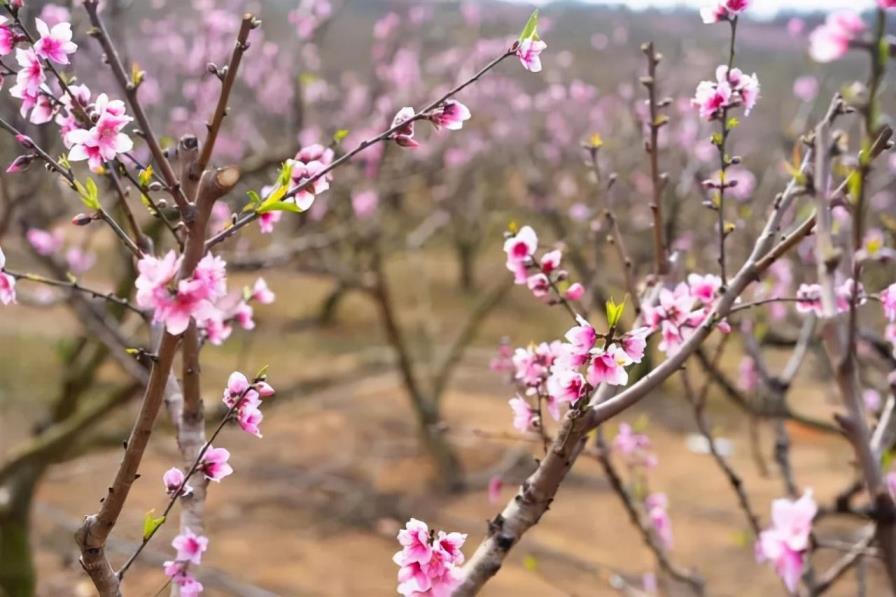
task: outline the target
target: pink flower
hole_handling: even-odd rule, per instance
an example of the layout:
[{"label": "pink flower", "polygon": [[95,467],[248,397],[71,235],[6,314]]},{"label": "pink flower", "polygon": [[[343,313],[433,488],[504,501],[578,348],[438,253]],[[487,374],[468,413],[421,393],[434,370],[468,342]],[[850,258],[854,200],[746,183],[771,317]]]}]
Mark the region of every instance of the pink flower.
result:
[{"label": "pink flower", "polygon": [[305,211],[311,207],[317,195],[329,190],[330,173],[323,174],[332,159],[332,151],[317,144],[302,148],[291,162],[292,167],[291,176],[292,185],[290,191],[295,193],[294,200],[300,210]]},{"label": "pink flower", "polygon": [[647,346],[647,337],[651,331],[649,327],[644,326],[635,329],[624,335],[620,341],[621,348],[627,355],[632,363],[641,363]]},{"label": "pink flower", "polygon": [[662,493],[655,493],[648,496],[645,501],[649,521],[654,532],[660,541],[664,549],[668,550],[672,547],[673,541],[671,526],[671,521],[667,511],[668,505],[668,500],[666,494]]},{"label": "pink flower", "polygon": [[619,426],[618,432],[612,443],[613,449],[617,451],[623,456],[627,458],[631,458],[641,451],[649,449],[650,445],[650,439],[644,434],[634,432],[632,427],[627,423],[622,422]]},{"label": "pink flower", "polygon": [[176,467],[172,467],[163,474],[163,483],[166,487],[166,491],[169,495],[173,495],[184,485],[180,495],[189,495],[193,491],[191,486],[188,484],[184,484],[185,476],[182,470]]},{"label": "pink flower", "polygon": [[548,378],[547,385],[548,392],[552,398],[561,402],[568,402],[572,404],[578,401],[585,386],[585,379],[581,374],[573,370],[563,369],[556,371]]},{"label": "pink flower", "polygon": [[205,536],[196,535],[187,527],[182,533],[176,536],[172,542],[172,546],[177,550],[176,560],[180,562],[187,562],[198,565],[201,563],[202,554],[207,550],[208,540]]},{"label": "pink flower", "polygon": [[565,337],[580,353],[586,353],[593,348],[597,338],[597,333],[593,327],[583,318],[580,315],[577,319],[579,325],[569,329],[566,333]]},{"label": "pink flower", "polygon": [[261,234],[269,234],[273,232],[274,228],[274,224],[281,220],[283,213],[282,211],[269,211],[258,215],[258,221]]},{"label": "pink flower", "polygon": [[530,39],[522,40],[518,45],[516,50],[516,54],[524,68],[528,71],[533,72],[539,72],[543,69],[540,57],[541,52],[545,50],[547,46],[545,42],[539,39]]},{"label": "pink flower", "polygon": [[178,587],[178,594],[184,597],[197,597],[204,589],[203,585],[194,578],[187,570],[188,562],[172,561],[165,561],[163,565],[164,573],[170,578],[172,583]]},{"label": "pink flower", "polygon": [[809,75],[805,75],[794,80],[793,89],[794,96],[804,102],[810,102],[817,96],[819,89],[819,81],[815,76]]},{"label": "pink flower", "polygon": [[7,18],[0,16],[0,56],[4,56],[10,54],[14,48],[15,40],[15,36],[9,24]]},{"label": "pink flower", "polygon": [[514,371],[514,366],[511,358],[513,354],[513,350],[506,340],[502,340],[501,344],[498,347],[497,355],[490,361],[489,368],[492,372],[501,373],[510,372]]},{"label": "pink flower", "polygon": [[732,94],[731,86],[725,82],[719,83],[708,81],[703,81],[698,85],[692,104],[698,107],[700,117],[710,120],[716,117],[721,111],[725,107],[729,104]]},{"label": "pink flower", "polygon": [[241,429],[259,438],[262,437],[259,427],[263,419],[262,413],[256,404],[248,403],[244,403],[239,409],[237,419],[239,425]]},{"label": "pink flower", "polygon": [[228,463],[230,456],[229,451],[223,448],[216,448],[209,446],[202,458],[200,469],[207,479],[218,482],[225,477],[233,473],[233,469]]},{"label": "pink flower", "polygon": [[75,246],[68,249],[65,255],[66,262],[70,271],[75,274],[80,274],[85,272],[92,268],[96,261],[96,255],[91,251],[86,251],[79,247]]},{"label": "pink flower", "polygon": [[224,393],[223,400],[226,406],[233,407],[237,400],[243,396],[250,387],[249,382],[245,375],[240,372],[235,371],[230,374]]},{"label": "pink flower", "polygon": [[250,299],[256,301],[261,304],[270,304],[275,301],[276,295],[268,287],[266,281],[262,278],[258,278],[255,282],[251,290]]},{"label": "pink flower", "polygon": [[436,128],[444,127],[449,130],[460,130],[463,126],[463,122],[470,119],[471,114],[468,108],[463,104],[453,99],[449,99],[426,115]]},{"label": "pink flower", "polygon": [[41,19],[36,17],[35,22],[40,38],[34,45],[35,53],[45,59],[61,64],[69,64],[68,55],[76,52],[78,46],[71,41],[72,37],[71,24],[66,22],[57,23],[51,28]]},{"label": "pink flower", "polygon": [[499,475],[495,475],[490,478],[488,485],[488,491],[487,489],[489,504],[495,504],[500,503],[501,497],[501,491],[503,487],[503,478]]},{"label": "pink flower", "polygon": [[840,58],[847,53],[851,41],[860,33],[865,30],[865,24],[857,13],[848,10],[835,12],[829,15],[825,23],[814,30],[809,36],[811,57],[818,62],[830,62]]},{"label": "pink flower", "polygon": [[885,318],[892,323],[896,323],[896,282],[885,289],[880,294],[880,299]]},{"label": "pink flower", "polygon": [[180,259],[176,257],[172,250],[162,260],[147,254],[137,262],[140,274],[136,281],[138,307],[154,309],[153,322],[164,323],[168,332],[176,335],[185,331],[191,318],[195,318],[197,322],[220,319],[220,315],[213,302],[226,294],[226,278],[225,261],[210,254],[205,256],[198,264],[191,278],[174,283],[180,266]]},{"label": "pink flower", "polygon": [[540,264],[542,272],[546,274],[550,274],[559,268],[562,258],[562,251],[558,250],[554,250],[543,254]]},{"label": "pink flower", "polygon": [[700,14],[702,19],[705,24],[711,24],[719,22],[728,18],[728,12],[724,5],[725,4],[717,4],[712,6],[702,7],[700,10]]},{"label": "pink flower", "polygon": [[403,549],[393,556],[393,560],[400,568],[398,575],[398,592],[403,595],[418,597],[425,595],[433,597],[449,597],[461,581],[457,567],[465,561],[461,549],[466,538],[465,534],[439,531],[437,535],[430,532],[426,524],[416,519],[411,519],[397,537]]},{"label": "pink flower", "polygon": [[401,566],[405,566],[409,564],[416,563],[425,564],[431,559],[433,550],[430,544],[430,537],[428,525],[424,522],[413,518],[411,518],[406,524],[404,529],[400,530],[397,536],[398,541],[402,547],[401,551],[395,554],[393,559]]},{"label": "pink flower", "polygon": [[400,146],[413,149],[419,147],[419,143],[414,140],[414,118],[416,114],[415,110],[411,107],[406,106],[400,109],[396,114],[393,119],[391,128],[399,127],[392,133],[391,138]]},{"label": "pink flower", "polygon": [[234,314],[234,318],[243,330],[251,330],[255,328],[255,323],[253,318],[254,312],[253,308],[242,300],[237,307]]},{"label": "pink flower", "polygon": [[204,586],[190,574],[184,574],[172,580],[173,582],[179,586],[179,593],[181,597],[197,597],[204,590]]},{"label": "pink flower", "polygon": [[760,84],[755,73],[752,75],[744,75],[741,85],[737,89],[742,99],[745,110],[744,112],[745,116],[749,116],[752,110],[755,106],[758,100],[760,93]]},{"label": "pink flower", "polygon": [[551,288],[549,279],[544,273],[537,273],[527,278],[526,285],[536,298],[545,298],[550,292],[550,288]]},{"label": "pink flower", "polygon": [[576,282],[571,285],[564,293],[564,298],[571,301],[579,301],[583,297],[585,290],[581,283]]},{"label": "pink flower", "polygon": [[520,395],[508,401],[513,413],[513,427],[522,433],[533,430],[536,417],[534,412],[527,402]]},{"label": "pink flower", "polygon": [[625,369],[632,361],[626,353],[615,344],[611,344],[607,349],[597,351],[588,369],[588,382],[595,387],[602,383],[610,385],[624,385],[628,383],[628,375]]},{"label": "pink flower", "polygon": [[742,390],[749,393],[755,392],[759,386],[759,372],[755,361],[752,357],[746,356],[742,358],[739,368],[739,385]]},{"label": "pink flower", "polygon": [[31,228],[26,233],[26,238],[33,248],[35,252],[42,256],[52,255],[62,247],[63,240],[61,231],[57,230],[52,233],[41,229]]},{"label": "pink flower", "polygon": [[264,398],[272,396],[276,393],[274,389],[269,383],[262,381],[255,384],[256,391],[257,391],[260,397]]},{"label": "pink flower", "polygon": [[687,280],[692,296],[700,301],[705,305],[710,305],[715,301],[716,295],[722,284],[721,278],[711,274],[703,276],[693,273],[688,276]]},{"label": "pink flower", "polygon": [[352,195],[351,199],[353,211],[356,217],[360,219],[366,219],[370,217],[376,212],[379,202],[379,198],[376,192],[372,190],[365,190]]},{"label": "pink flower", "polygon": [[15,284],[16,282],[15,278],[3,271],[6,260],[2,249],[0,249],[0,302],[4,305],[8,305],[16,302]]},{"label": "pink flower", "polygon": [[835,289],[835,296],[837,309],[838,313],[844,313],[850,310],[850,307],[854,299],[857,305],[863,305],[867,300],[863,286],[860,282],[857,286],[854,280],[851,278],[846,280]]},{"label": "pink flower", "polygon": [[781,499],[774,500],[772,507],[772,527],[762,532],[756,545],[756,556],[758,561],[771,561],[777,573],[783,580],[789,591],[795,592],[803,571],[803,555],[809,546],[809,540],[813,518],[818,510],[810,489],[806,491],[803,496],[797,500]]},{"label": "pink flower", "polygon": [[881,394],[876,390],[872,388],[868,388],[863,392],[862,396],[865,409],[869,412],[875,413],[879,411],[882,405]]},{"label": "pink flower", "polygon": [[896,8],[896,0],[877,0],[878,7],[885,9],[889,9]]},{"label": "pink flower", "polygon": [[[16,59],[21,69],[17,73],[17,82],[16,87],[20,87],[25,92],[29,94],[37,94],[45,79],[44,71],[40,59],[33,49],[29,48],[25,49],[21,48],[16,48]],[[9,90],[14,97],[22,97],[13,93],[13,89]]]},{"label": "pink flower", "polygon": [[506,239],[503,248],[506,255],[506,265],[509,270],[515,273],[515,282],[518,284],[526,283],[527,279],[526,272],[526,266],[531,262],[538,245],[538,239],[534,230],[529,226],[523,226],[516,234]]},{"label": "pink flower", "polygon": [[814,284],[801,284],[796,293],[797,302],[796,300],[795,308],[798,313],[805,314],[811,313],[817,316],[822,316],[821,291],[820,285]]}]

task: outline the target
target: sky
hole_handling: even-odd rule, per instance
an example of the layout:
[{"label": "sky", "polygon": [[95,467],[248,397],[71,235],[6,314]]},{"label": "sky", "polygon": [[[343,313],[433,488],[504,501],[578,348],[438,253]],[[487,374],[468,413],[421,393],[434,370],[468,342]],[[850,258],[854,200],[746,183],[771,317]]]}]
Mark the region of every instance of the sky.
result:
[{"label": "sky", "polygon": [[[873,0],[753,0],[750,11],[754,15],[759,18],[771,17],[779,10],[827,11],[842,8],[862,10],[874,7]],[[641,9],[647,7],[671,7],[685,5],[697,8],[713,2],[706,0],[580,0],[584,2],[607,4],[624,4],[634,9]],[[528,0],[527,3],[538,4],[546,4],[551,0]]]}]

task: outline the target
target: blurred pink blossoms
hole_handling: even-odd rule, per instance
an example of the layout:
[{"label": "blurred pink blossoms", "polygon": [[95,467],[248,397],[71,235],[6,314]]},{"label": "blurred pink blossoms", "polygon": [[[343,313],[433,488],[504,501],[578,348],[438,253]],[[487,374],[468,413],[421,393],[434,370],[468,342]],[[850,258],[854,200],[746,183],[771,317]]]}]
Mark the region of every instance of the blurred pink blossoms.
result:
[{"label": "blurred pink blossoms", "polygon": [[759,562],[770,561],[790,592],[795,592],[803,572],[804,563],[803,556],[809,546],[813,519],[817,511],[817,506],[812,496],[812,490],[807,490],[797,501],[784,498],[774,500],[772,504],[772,526],[761,533],[756,545],[756,557]]},{"label": "blurred pink blossoms", "polygon": [[867,28],[858,13],[846,10],[831,13],[827,18],[824,24],[815,29],[809,36],[811,57],[818,62],[830,62],[838,59],[845,55],[849,49],[850,43]]}]

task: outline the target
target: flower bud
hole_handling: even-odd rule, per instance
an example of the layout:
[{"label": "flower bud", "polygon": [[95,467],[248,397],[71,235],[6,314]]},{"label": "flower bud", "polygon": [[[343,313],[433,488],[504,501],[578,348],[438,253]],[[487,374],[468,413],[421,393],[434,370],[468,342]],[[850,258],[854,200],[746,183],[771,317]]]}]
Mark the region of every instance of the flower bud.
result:
[{"label": "flower bud", "polygon": [[90,224],[93,219],[91,215],[83,213],[79,213],[73,217],[71,221],[73,225],[80,226],[85,226]]}]

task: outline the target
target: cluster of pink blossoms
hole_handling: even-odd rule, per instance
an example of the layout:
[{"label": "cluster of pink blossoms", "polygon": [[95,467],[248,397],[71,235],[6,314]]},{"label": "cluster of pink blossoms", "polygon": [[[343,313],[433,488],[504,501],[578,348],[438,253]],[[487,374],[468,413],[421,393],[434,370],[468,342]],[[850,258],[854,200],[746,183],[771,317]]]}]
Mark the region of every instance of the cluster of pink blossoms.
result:
[{"label": "cluster of pink blossoms", "polygon": [[73,54],[78,48],[72,41],[71,25],[66,22],[57,23],[51,29],[40,17],[34,21],[40,37],[31,48],[15,48],[16,43],[28,40],[24,34],[16,32],[6,18],[0,21],[0,56],[11,53],[14,48],[19,69],[16,74],[16,84],[10,88],[10,95],[21,101],[20,112],[23,117],[29,116],[29,120],[35,124],[44,124],[53,118],[53,95],[45,85],[46,75],[42,59],[64,65],[69,63],[68,55]]},{"label": "cluster of pink blossoms", "polygon": [[[294,200],[299,209],[304,211],[310,208],[314,201],[315,196],[328,190],[331,177],[329,174],[320,175],[333,161],[334,153],[332,149],[316,144],[302,148],[290,162],[291,166],[291,185],[288,192],[295,192]],[[313,178],[314,182],[308,183]]]},{"label": "cluster of pink blossoms", "polygon": [[398,575],[398,593],[410,597],[449,597],[460,583],[459,566],[465,561],[461,549],[468,535],[455,532],[431,531],[425,522],[412,518],[406,523],[405,528],[399,531],[397,537],[402,549],[393,556],[393,560],[400,568]]},{"label": "cluster of pink blossoms", "polygon": [[[662,335],[658,348],[670,355],[675,353],[681,345],[711,314],[714,303],[717,301],[722,282],[718,276],[709,274],[704,276],[691,273],[686,282],[679,283],[674,289],[665,288],[660,291],[657,305],[643,305],[644,320],[651,331],[659,330]],[[725,319],[718,322],[718,328],[724,333],[730,332],[730,326]]]},{"label": "cluster of pink blossoms", "polygon": [[200,260],[190,278],[177,281],[182,259],[173,251],[169,251],[162,259],[147,254],[138,261],[139,275],[135,283],[137,290],[136,300],[139,307],[153,309],[153,323],[163,323],[169,333],[176,335],[185,332],[192,317],[211,344],[221,344],[232,332],[231,322],[235,321],[246,330],[254,327],[253,310],[249,302],[253,300],[263,304],[272,303],[275,297],[262,278],[258,279],[252,289],[246,289],[241,296],[228,296],[226,282],[226,264],[221,258],[208,254]]},{"label": "cluster of pink blossoms", "polygon": [[270,397],[275,393],[273,388],[266,382],[260,379],[250,383],[245,375],[239,372],[233,372],[229,377],[223,396],[223,402],[230,409],[236,408],[236,419],[243,430],[257,437],[262,437],[259,426],[263,418],[260,408],[263,398]]},{"label": "cluster of pink blossoms", "polygon": [[[612,443],[612,450],[622,458],[630,473],[635,474],[642,474],[646,484],[646,475],[657,466],[658,461],[657,457],[650,449],[651,444],[647,434],[635,431],[629,423],[622,422],[619,426],[618,432]],[[671,549],[673,545],[673,538],[671,520],[668,511],[668,499],[665,493],[651,493],[645,498],[643,506],[646,519],[656,538],[660,547],[665,550]]]},{"label": "cluster of pink blossoms", "polygon": [[[115,159],[117,155],[130,151],[133,147],[133,142],[123,130],[133,119],[125,114],[125,104],[120,100],[112,100],[104,93],[99,94],[93,104],[89,105],[90,91],[86,86],[80,85],[73,92],[74,98],[66,98],[63,102],[67,109],[67,114],[57,116],[57,122],[61,127],[64,145],[69,148],[68,160],[73,161],[87,160],[89,168],[93,171],[101,171],[105,162]],[[93,124],[90,128],[81,128],[76,116],[77,110],[73,104],[75,100],[90,117]]]},{"label": "cluster of pink blossoms", "polygon": [[814,30],[810,35],[810,54],[813,59],[819,62],[831,62],[844,56],[848,51],[851,43],[862,33],[866,30],[866,26],[859,14],[848,10],[844,10],[831,13],[823,24]]},{"label": "cluster of pink blossoms", "polygon": [[630,424],[624,422],[619,425],[618,432],[612,443],[613,451],[620,455],[631,469],[643,467],[646,471],[655,468],[658,463],[658,458],[651,450],[650,438],[645,434],[635,431]]},{"label": "cluster of pink blossoms", "polygon": [[418,117],[413,107],[407,106],[400,109],[394,117],[390,128],[398,127],[389,137],[399,146],[411,149],[421,146],[414,138],[415,134],[415,120],[421,118],[430,121],[436,129],[444,128],[450,130],[459,130],[463,128],[463,123],[471,118],[471,113],[465,105],[455,99],[450,99],[443,102],[435,108]]},{"label": "cluster of pink blossoms", "polygon": [[197,535],[189,527],[173,539],[171,544],[176,550],[175,560],[165,561],[163,565],[164,572],[179,589],[179,594],[183,597],[194,597],[202,592],[204,587],[193,575],[189,570],[190,565],[200,566],[202,554],[207,550],[208,540],[206,536]]},{"label": "cluster of pink blossoms", "polygon": [[716,0],[712,5],[701,8],[700,13],[704,23],[710,24],[733,19],[746,10],[749,5],[749,0]]},{"label": "cluster of pink blossoms", "polygon": [[210,254],[203,257],[197,265],[191,277],[187,279],[177,280],[182,260],[173,250],[160,259],[150,255],[143,256],[138,262],[139,275],[135,283],[137,290],[136,298],[138,306],[153,309],[153,322],[164,324],[170,334],[182,334],[187,328],[191,318],[195,318],[198,323],[219,317],[214,302],[226,295],[226,268],[223,260]]},{"label": "cluster of pink blossoms", "polygon": [[[504,248],[507,269],[514,273],[514,282],[519,285],[525,284],[533,293],[536,298],[550,300],[552,289],[557,288],[557,283],[565,281],[568,275],[566,271],[559,267],[562,259],[562,252],[558,250],[549,251],[543,255],[540,261],[536,259],[535,254],[538,248],[538,239],[534,230],[529,226],[523,226],[516,234],[510,235],[505,239]],[[578,283],[574,283],[562,292],[562,298],[568,300],[579,300],[584,294],[584,287]]]},{"label": "cluster of pink blossoms", "polygon": [[[539,404],[543,403],[549,414],[557,421],[560,416],[560,408],[562,404],[574,405],[593,391],[599,384],[624,385],[628,383],[627,367],[642,360],[646,346],[646,338],[650,329],[643,327],[632,331],[612,341],[599,337],[595,329],[586,321],[580,318],[579,325],[572,327],[565,335],[566,342],[557,341],[516,349],[511,360],[515,371],[514,378],[521,385],[526,396],[538,398]],[[542,423],[538,419],[539,409],[532,407],[526,399],[519,395],[509,401],[514,417],[513,426],[522,432],[530,431]]]},{"label": "cluster of pink blossoms", "polygon": [[812,521],[817,511],[817,506],[812,496],[812,490],[806,490],[803,496],[796,500],[782,499],[774,500],[772,504],[772,526],[761,533],[755,547],[757,561],[761,562],[768,561],[772,563],[776,572],[783,580],[789,591],[795,593],[803,573],[804,555],[810,544],[810,536],[812,528]]},{"label": "cluster of pink blossoms", "polygon": [[[797,300],[795,305],[796,311],[802,314],[813,314],[818,317],[823,316],[822,293],[820,285],[803,283],[798,289],[796,295]],[[860,282],[857,286],[851,277],[838,286],[835,290],[836,310],[838,314],[849,311],[851,302],[855,298],[859,304],[864,304],[867,300],[864,288]]]},{"label": "cluster of pink blossoms", "polygon": [[15,302],[16,298],[15,287],[16,279],[3,271],[6,263],[6,258],[1,248],[0,250],[0,302],[4,305],[8,305]]},{"label": "cluster of pink blossoms", "polygon": [[[612,443],[612,450],[623,459],[630,472],[639,472],[647,473],[656,467],[658,463],[657,457],[650,449],[651,444],[649,438],[645,433],[636,432],[629,423],[622,422],[619,426],[618,432]],[[652,493],[645,498],[644,505],[647,520],[660,544],[666,551],[672,548],[673,540],[671,521],[668,512],[668,499],[665,493]]]},{"label": "cluster of pink blossoms", "polygon": [[747,117],[758,102],[760,85],[756,74],[746,75],[740,69],[734,68],[729,69],[727,65],[721,65],[716,69],[716,81],[703,81],[699,83],[692,104],[698,108],[700,116],[710,121],[721,117],[725,110],[743,106]]}]

